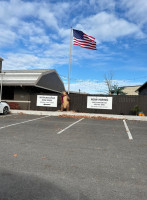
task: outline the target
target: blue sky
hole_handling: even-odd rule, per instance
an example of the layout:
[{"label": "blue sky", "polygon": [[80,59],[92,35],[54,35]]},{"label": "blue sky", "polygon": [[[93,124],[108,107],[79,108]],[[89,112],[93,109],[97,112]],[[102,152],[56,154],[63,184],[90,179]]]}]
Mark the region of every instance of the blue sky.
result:
[{"label": "blue sky", "polygon": [[28,69],[56,69],[65,84],[66,88],[68,83],[69,50],[70,38],[70,26],[76,29],[81,30],[87,34],[96,38],[97,46],[97,51],[85,49],[77,46],[72,46],[71,67],[71,82],[70,87],[72,91],[77,91],[93,93],[107,93],[107,88],[104,76],[113,73],[113,83],[119,86],[140,85],[147,81],[147,19],[146,15],[147,11],[147,0],[71,0],[31,0],[0,0],[0,57],[4,58],[3,66],[3,70]]}]

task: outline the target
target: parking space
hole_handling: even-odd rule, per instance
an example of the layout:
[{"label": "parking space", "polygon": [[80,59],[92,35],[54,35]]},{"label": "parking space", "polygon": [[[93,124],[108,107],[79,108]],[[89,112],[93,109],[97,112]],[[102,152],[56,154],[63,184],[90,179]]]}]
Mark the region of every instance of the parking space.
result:
[{"label": "parking space", "polygon": [[0,199],[15,199],[24,200],[28,199],[39,200],[66,200],[64,199],[73,200],[116,200],[114,199],[136,200],[141,199],[146,200],[147,196],[146,188],[147,180],[146,168],[147,158],[146,154],[147,152],[147,122],[126,121],[128,127],[133,139],[129,139],[123,120],[93,119],[83,119],[59,117],[24,115],[19,115],[14,115],[0,116],[0,145],[1,149],[0,154]]},{"label": "parking space", "polygon": [[127,123],[130,128],[130,130],[133,134],[134,139],[144,140],[147,136],[147,122],[141,121],[127,121]]}]

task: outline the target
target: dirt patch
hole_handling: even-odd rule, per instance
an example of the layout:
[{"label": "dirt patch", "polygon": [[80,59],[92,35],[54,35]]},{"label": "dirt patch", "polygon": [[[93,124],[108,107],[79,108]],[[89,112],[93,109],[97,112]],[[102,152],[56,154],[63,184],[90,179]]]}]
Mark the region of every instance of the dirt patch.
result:
[{"label": "dirt patch", "polygon": [[121,119],[110,117],[96,116],[90,116],[84,115],[86,116],[82,116],[78,115],[80,116],[74,115],[70,115],[66,114],[68,115],[62,114],[64,115],[60,115],[57,117],[64,117],[75,118],[79,119],[82,118],[86,118],[90,119],[88,118],[93,119],[104,119],[117,120],[125,120],[125,118],[123,119]]},{"label": "dirt patch", "polygon": [[17,114],[21,115],[25,115],[25,113],[21,112],[17,113]]}]

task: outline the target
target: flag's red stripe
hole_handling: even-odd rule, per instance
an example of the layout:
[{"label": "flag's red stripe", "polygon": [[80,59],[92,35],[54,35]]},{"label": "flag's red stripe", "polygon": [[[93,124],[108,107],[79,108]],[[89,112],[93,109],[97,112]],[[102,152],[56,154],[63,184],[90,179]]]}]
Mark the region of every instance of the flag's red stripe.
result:
[{"label": "flag's red stripe", "polygon": [[95,40],[95,38],[84,33],[84,35],[93,40]]},{"label": "flag's red stripe", "polygon": [[85,44],[74,43],[74,45],[87,46],[91,47],[92,48],[96,48],[96,46]]},{"label": "flag's red stripe", "polygon": [[75,43],[72,45],[78,45],[83,47],[85,47],[83,46],[92,48],[96,49],[96,46],[89,45],[85,44],[81,44]]},{"label": "flag's red stripe", "polygon": [[93,42],[91,43],[96,43],[96,41],[94,40],[92,40],[84,36],[84,38],[82,39],[78,39],[74,37],[72,38],[80,41],[86,40],[87,41]]},{"label": "flag's red stripe", "polygon": [[92,44],[87,42],[81,42],[73,41],[73,45],[74,43],[78,44],[87,45],[96,46],[96,44]]},{"label": "flag's red stripe", "polygon": [[96,44],[97,43],[93,40],[86,39],[84,38],[85,39],[80,41],[86,41],[90,43]]},{"label": "flag's red stripe", "polygon": [[84,34],[83,36],[85,40],[86,39],[87,39],[91,41],[95,41],[95,38],[93,38],[90,36],[88,36]]},{"label": "flag's red stripe", "polygon": [[77,44],[73,44],[79,46],[83,48],[91,49],[96,50],[96,47],[86,46],[81,45]]},{"label": "flag's red stripe", "polygon": [[83,38],[84,40],[88,40],[92,42],[94,42],[96,41],[84,35]]},{"label": "flag's red stripe", "polygon": [[75,43],[73,43],[73,45],[86,46],[88,46],[92,48],[96,48],[96,45],[83,44]]},{"label": "flag's red stripe", "polygon": [[94,44],[84,41],[80,42],[82,41],[73,40],[73,45],[74,43],[78,44],[87,45],[96,46],[96,44]]},{"label": "flag's red stripe", "polygon": [[81,43],[89,43],[95,45],[96,45],[96,44],[95,40],[94,43],[92,40],[92,42],[88,40],[81,40],[74,38],[73,37],[73,41]]},{"label": "flag's red stripe", "polygon": [[96,48],[96,45],[92,45],[87,43],[82,43],[74,42],[73,45],[85,46],[89,46],[93,48]]}]

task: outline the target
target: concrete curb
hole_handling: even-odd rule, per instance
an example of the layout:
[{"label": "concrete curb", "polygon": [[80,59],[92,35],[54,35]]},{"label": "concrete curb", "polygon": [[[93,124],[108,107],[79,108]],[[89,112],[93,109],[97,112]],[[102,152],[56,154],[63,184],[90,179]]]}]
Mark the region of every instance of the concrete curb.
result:
[{"label": "concrete curb", "polygon": [[82,113],[66,112],[49,111],[41,111],[25,110],[11,110],[11,113],[14,114],[21,114],[38,115],[44,115],[53,116],[70,117],[77,117],[81,118],[79,117],[88,118],[94,118],[111,119],[128,120],[146,121],[147,121],[147,117],[145,116],[137,116],[123,115],[107,114],[102,114],[86,113]]}]

